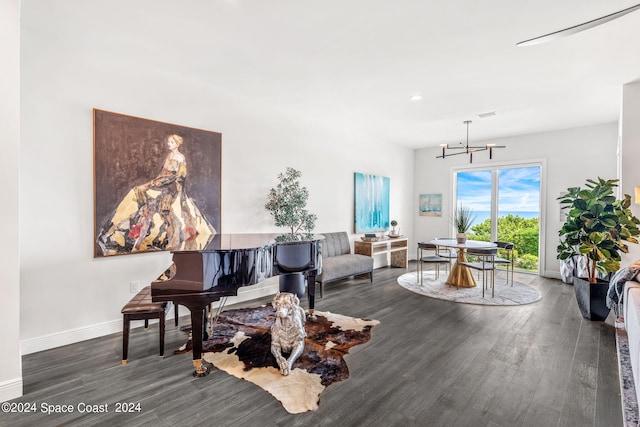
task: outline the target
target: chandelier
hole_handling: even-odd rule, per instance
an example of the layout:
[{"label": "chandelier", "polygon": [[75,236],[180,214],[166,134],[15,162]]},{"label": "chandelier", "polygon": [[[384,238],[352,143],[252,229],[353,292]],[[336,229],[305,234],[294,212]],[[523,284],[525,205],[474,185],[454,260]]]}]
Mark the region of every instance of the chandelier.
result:
[{"label": "chandelier", "polygon": [[[493,153],[493,149],[498,148],[505,148],[504,144],[499,146],[493,143],[480,146],[469,146],[469,125],[473,122],[469,120],[463,122],[467,128],[467,133],[466,142],[464,145],[461,141],[459,145],[449,146],[449,144],[439,144],[442,149],[442,154],[435,158],[443,158],[456,155],[465,154],[469,155],[470,164],[473,162],[473,153],[481,151],[489,151],[489,159],[492,159]],[[459,150],[452,152],[447,152],[447,150]]]}]

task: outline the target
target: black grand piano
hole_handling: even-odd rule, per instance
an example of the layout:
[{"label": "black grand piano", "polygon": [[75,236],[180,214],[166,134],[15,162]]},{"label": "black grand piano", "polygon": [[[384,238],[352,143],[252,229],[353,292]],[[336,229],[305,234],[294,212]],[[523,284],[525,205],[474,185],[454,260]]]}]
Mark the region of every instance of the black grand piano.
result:
[{"label": "black grand piano", "polygon": [[194,376],[206,376],[209,372],[207,364],[202,361],[202,343],[204,332],[204,320],[206,309],[212,302],[236,295],[239,287],[256,284],[272,276],[297,274],[304,275],[308,284],[307,294],[310,313],[313,316],[315,291],[315,277],[322,271],[321,243],[324,236],[318,235],[297,236],[295,240],[274,234],[218,234],[201,250],[172,251],[175,272],[170,279],[152,281],[151,288],[152,300],[156,302],[169,301],[186,306],[191,312]]}]

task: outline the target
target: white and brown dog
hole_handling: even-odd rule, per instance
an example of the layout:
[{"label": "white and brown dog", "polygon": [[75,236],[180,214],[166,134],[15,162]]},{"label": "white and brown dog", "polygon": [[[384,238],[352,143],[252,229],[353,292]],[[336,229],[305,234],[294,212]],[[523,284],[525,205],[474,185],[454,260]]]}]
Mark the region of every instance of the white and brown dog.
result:
[{"label": "white and brown dog", "polygon": [[[282,293],[278,292],[274,298],[272,304],[276,311],[276,317],[271,329],[271,351],[276,359],[281,374],[286,376],[290,373],[293,364],[303,351],[304,347],[304,339],[306,335],[304,326],[306,319],[304,310],[299,305],[299,299],[295,294],[284,292]],[[289,354],[288,359],[283,356],[283,352]]]}]

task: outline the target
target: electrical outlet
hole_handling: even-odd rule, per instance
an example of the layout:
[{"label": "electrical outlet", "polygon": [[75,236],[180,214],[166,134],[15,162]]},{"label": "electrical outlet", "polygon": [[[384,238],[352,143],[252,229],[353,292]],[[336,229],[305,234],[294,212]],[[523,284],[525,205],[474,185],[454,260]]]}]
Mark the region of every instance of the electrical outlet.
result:
[{"label": "electrical outlet", "polygon": [[131,281],[130,284],[130,293],[135,293],[139,292],[140,288],[140,282],[138,281]]}]

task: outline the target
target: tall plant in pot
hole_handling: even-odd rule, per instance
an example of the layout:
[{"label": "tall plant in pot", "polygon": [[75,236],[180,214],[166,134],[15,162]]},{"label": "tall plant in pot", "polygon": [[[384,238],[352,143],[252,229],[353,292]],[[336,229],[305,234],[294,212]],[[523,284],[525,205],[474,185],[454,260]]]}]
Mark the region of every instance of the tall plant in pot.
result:
[{"label": "tall plant in pot", "polygon": [[593,320],[605,320],[609,313],[605,300],[609,281],[598,279],[596,272],[609,273],[617,271],[620,267],[621,254],[629,252],[626,242],[638,243],[637,237],[640,233],[640,220],[634,216],[629,208],[631,204],[631,197],[626,193],[622,199],[617,199],[614,192],[619,180],[606,180],[599,178],[595,180],[588,179],[584,187],[569,187],[565,195],[559,198],[562,209],[568,210],[568,217],[559,232],[560,240],[557,250],[557,258],[563,261],[575,256],[582,256],[586,258],[587,278],[575,277],[573,281],[577,301],[583,317]]},{"label": "tall plant in pot", "polygon": [[[275,225],[279,227],[286,227],[289,231],[275,238],[277,242],[283,243],[282,248],[278,249],[277,254],[279,261],[284,264],[296,264],[308,254],[308,249],[301,241],[313,231],[317,217],[306,209],[307,202],[309,195],[307,188],[300,185],[299,179],[302,175],[300,171],[287,166],[285,173],[278,174],[278,185],[270,190],[265,207],[273,217]],[[305,278],[301,273],[279,274],[279,292],[289,292],[297,294],[300,299],[305,294]],[[287,257],[287,259],[280,259],[280,257]]]},{"label": "tall plant in pot", "polygon": [[296,240],[296,236],[303,232],[311,233],[314,229],[317,216],[307,211],[306,206],[309,195],[307,188],[300,185],[299,179],[302,175],[300,171],[287,166],[285,173],[280,173],[277,177],[279,181],[278,185],[270,190],[265,207],[273,217],[276,226],[288,228],[287,236],[292,240]]},{"label": "tall plant in pot", "polygon": [[466,234],[475,220],[476,216],[470,208],[465,207],[461,204],[454,212],[451,221],[455,228],[457,233],[456,238],[457,238],[457,242],[462,244],[466,242]]}]

